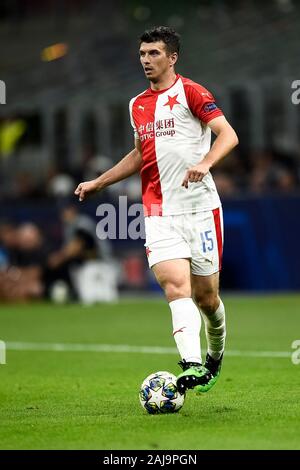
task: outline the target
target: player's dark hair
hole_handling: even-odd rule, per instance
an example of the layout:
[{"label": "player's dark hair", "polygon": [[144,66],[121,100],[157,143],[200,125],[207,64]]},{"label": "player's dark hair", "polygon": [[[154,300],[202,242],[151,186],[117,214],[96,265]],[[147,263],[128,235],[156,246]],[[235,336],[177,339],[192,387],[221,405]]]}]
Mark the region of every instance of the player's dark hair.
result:
[{"label": "player's dark hair", "polygon": [[180,43],[180,35],[173,29],[169,27],[162,26],[158,26],[145,31],[139,38],[140,44],[143,42],[148,43],[161,41],[165,43],[166,49],[167,54],[169,55],[175,52],[179,55]]}]

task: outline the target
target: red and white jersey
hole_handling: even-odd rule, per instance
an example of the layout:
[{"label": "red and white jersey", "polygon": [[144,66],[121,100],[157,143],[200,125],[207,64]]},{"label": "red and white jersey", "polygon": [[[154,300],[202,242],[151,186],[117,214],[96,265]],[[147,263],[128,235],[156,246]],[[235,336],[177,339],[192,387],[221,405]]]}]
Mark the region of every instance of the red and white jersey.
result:
[{"label": "red and white jersey", "polygon": [[187,169],[199,163],[209,151],[211,143],[211,131],[207,124],[210,120],[223,115],[221,110],[217,108],[214,98],[210,92],[200,85],[187,78],[177,75],[175,83],[168,89],[156,91],[150,88],[132,99],[129,106],[131,123],[134,130],[134,135],[141,143],[143,164],[141,170],[142,194],[145,216],[156,215],[171,215],[212,210],[220,206],[220,200],[212,177],[209,172],[200,183],[189,183],[188,188],[181,186]]}]

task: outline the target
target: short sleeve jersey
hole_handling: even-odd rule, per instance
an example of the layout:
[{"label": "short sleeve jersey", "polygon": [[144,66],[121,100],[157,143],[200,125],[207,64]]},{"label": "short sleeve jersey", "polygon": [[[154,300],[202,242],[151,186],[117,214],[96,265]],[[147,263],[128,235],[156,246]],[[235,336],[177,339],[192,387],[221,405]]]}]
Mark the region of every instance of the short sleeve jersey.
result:
[{"label": "short sleeve jersey", "polygon": [[135,138],[140,140],[142,151],[142,165],[141,172],[143,205],[145,216],[154,215],[172,215],[196,212],[215,209],[220,206],[220,200],[212,177],[209,172],[200,183],[189,183],[188,190],[181,185],[187,169],[199,163],[209,151],[211,143],[211,131],[207,124],[210,120],[223,115],[221,110],[217,106],[214,98],[210,92],[200,85],[178,74],[174,83],[169,89],[155,91],[150,88],[132,99],[129,106],[131,123],[133,127]]}]

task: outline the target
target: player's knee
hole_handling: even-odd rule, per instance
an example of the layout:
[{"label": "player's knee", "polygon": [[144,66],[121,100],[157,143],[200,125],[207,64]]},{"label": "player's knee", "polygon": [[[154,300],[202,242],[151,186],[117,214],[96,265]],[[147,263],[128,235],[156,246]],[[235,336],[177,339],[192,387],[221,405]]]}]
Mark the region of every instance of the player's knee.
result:
[{"label": "player's knee", "polygon": [[170,282],[165,284],[164,289],[165,295],[168,301],[169,302],[182,298],[192,297],[191,296],[191,290],[189,286],[185,284],[176,283],[172,283]]},{"label": "player's knee", "polygon": [[213,291],[205,291],[207,292],[203,292],[194,294],[194,299],[196,303],[201,309],[202,311],[208,315],[212,314],[217,310],[219,303],[219,298],[217,293]]}]

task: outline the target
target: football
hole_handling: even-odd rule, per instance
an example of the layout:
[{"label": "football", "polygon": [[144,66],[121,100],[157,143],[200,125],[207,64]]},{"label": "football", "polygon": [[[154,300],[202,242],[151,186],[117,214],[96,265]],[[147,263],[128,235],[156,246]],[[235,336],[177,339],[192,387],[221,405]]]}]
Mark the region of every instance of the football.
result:
[{"label": "football", "polygon": [[181,395],[178,391],[176,385],[176,376],[168,371],[158,371],[148,376],[142,383],[139,394],[140,402],[143,408],[150,414],[169,413],[173,413],[178,411],[182,408],[185,399],[185,395]]}]

